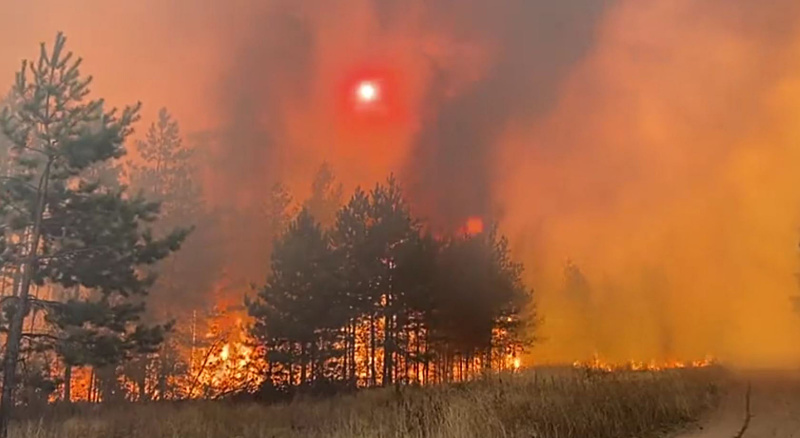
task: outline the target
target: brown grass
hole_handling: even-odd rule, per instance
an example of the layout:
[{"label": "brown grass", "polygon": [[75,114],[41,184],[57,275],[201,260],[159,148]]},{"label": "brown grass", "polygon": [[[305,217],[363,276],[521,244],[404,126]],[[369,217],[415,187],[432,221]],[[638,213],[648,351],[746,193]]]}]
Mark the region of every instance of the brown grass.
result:
[{"label": "brown grass", "polygon": [[722,374],[717,369],[693,369],[656,372],[618,372],[593,376],[579,370],[550,370],[531,371],[466,384],[424,388],[405,388],[399,393],[393,390],[374,390],[322,400],[300,400],[280,405],[234,404],[225,402],[157,403],[91,410],[60,421],[27,421],[14,424],[11,434],[13,438],[169,438],[185,437],[278,438],[321,437],[342,438],[391,437],[438,438],[500,437],[551,438],[574,437],[655,437],[694,421],[717,402],[717,384]]}]

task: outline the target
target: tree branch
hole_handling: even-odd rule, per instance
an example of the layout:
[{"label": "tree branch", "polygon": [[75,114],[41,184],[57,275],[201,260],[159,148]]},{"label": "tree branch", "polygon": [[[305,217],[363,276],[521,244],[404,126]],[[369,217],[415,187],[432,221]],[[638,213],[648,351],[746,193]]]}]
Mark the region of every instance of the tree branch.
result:
[{"label": "tree branch", "polygon": [[5,203],[6,206],[10,207],[14,210],[21,214],[27,215],[31,212],[26,211],[21,208],[17,206],[12,203]]},{"label": "tree branch", "polygon": [[25,338],[32,339],[42,339],[40,338],[48,339],[54,341],[60,341],[61,339],[54,335],[46,333],[24,333],[21,335]]},{"label": "tree branch", "polygon": [[110,246],[102,245],[101,246],[86,248],[79,248],[70,250],[60,251],[54,254],[46,256],[42,256],[36,257],[36,262],[66,257],[72,255],[95,251],[106,250],[111,250]]},{"label": "tree branch", "polygon": [[32,184],[21,180],[17,177],[4,176],[0,176],[0,180],[13,181],[29,188],[32,190],[38,190],[38,187]]},{"label": "tree branch", "polygon": [[28,150],[41,154],[45,156],[49,156],[49,154],[45,151],[40,149],[25,145],[20,146],[18,145],[20,148]]},{"label": "tree branch", "polygon": [[63,304],[62,302],[58,301],[46,300],[33,297],[29,297],[28,301],[35,303],[45,306],[54,306]]}]

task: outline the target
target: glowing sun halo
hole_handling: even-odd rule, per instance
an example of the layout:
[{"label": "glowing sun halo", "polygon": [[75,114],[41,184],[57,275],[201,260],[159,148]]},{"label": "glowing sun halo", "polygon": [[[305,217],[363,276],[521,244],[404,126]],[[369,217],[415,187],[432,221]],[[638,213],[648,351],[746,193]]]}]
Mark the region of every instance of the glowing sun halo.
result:
[{"label": "glowing sun halo", "polygon": [[379,99],[380,91],[379,85],[372,81],[363,81],[358,84],[356,91],[356,96],[359,101],[363,103],[371,103],[376,101]]}]

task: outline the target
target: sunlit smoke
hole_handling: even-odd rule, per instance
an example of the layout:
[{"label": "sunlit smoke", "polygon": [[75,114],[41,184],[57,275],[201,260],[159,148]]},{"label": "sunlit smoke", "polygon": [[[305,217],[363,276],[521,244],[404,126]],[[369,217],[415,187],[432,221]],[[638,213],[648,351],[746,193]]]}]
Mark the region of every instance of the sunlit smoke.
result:
[{"label": "sunlit smoke", "polygon": [[[75,52],[85,57],[85,71],[96,75],[95,92],[117,106],[142,99],[147,119],[161,106],[169,107],[205,158],[205,196],[226,215],[214,224],[220,231],[220,262],[232,278],[231,294],[242,295],[250,282],[263,284],[269,260],[261,211],[263,193],[277,181],[285,182],[299,203],[307,197],[313,172],[327,160],[348,192],[358,184],[368,188],[394,171],[404,183],[415,213],[438,230],[482,233],[483,218],[496,220],[522,262],[543,316],[541,343],[524,362],[588,360],[596,352],[609,363],[690,360],[712,354],[724,361],[755,365],[792,364],[800,360],[797,320],[788,298],[798,292],[795,275],[800,268],[796,242],[800,239],[800,147],[800,1],[566,0],[560,2],[453,0],[242,1],[234,8],[215,0],[108,2],[89,0],[86,8],[75,8],[65,2],[10,0],[13,13],[0,16],[0,78],[10,83],[22,57],[63,28]],[[185,291],[185,297],[207,296],[213,285],[202,291]],[[138,32],[141,23],[148,23],[148,33]]]}]

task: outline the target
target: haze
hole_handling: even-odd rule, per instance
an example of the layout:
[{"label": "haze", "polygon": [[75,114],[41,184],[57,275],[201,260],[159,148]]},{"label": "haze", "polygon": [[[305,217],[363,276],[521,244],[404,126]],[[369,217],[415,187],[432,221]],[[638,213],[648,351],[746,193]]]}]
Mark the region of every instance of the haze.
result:
[{"label": "haze", "polygon": [[[454,230],[476,217],[498,222],[525,267],[544,318],[540,343],[531,353],[531,362],[573,361],[596,353],[613,360],[715,356],[737,365],[784,366],[800,360],[799,317],[792,311],[790,297],[797,294],[800,214],[800,3],[794,0],[772,0],[767,7],[751,0],[567,0],[556,2],[521,0],[332,0],[285,1],[143,0],[136,2],[9,0],[0,18],[0,82],[10,85],[21,59],[34,57],[38,42],[50,42],[58,29],[66,32],[71,50],[85,58],[84,71],[95,76],[94,93],[119,106],[141,100],[145,106],[139,137],[164,105],[175,115],[190,143],[204,150],[204,187],[211,204],[236,212],[255,228],[259,222],[252,207],[276,180],[288,183],[298,198],[306,197],[311,175],[326,160],[348,190],[358,184],[370,186],[393,171],[402,178],[415,209],[437,229]],[[378,124],[351,119],[341,104],[342,85],[365,70],[390,76],[394,95],[392,116]],[[267,264],[254,248],[229,250],[225,268],[243,283],[263,280]],[[579,292],[565,284],[564,269],[570,259],[587,279]],[[229,227],[230,242],[246,246],[248,227]]]}]

